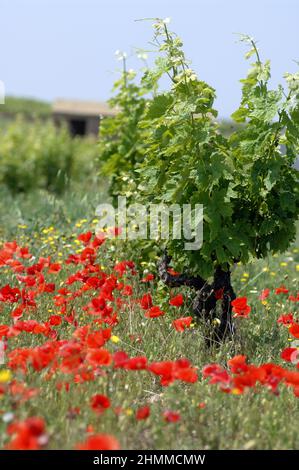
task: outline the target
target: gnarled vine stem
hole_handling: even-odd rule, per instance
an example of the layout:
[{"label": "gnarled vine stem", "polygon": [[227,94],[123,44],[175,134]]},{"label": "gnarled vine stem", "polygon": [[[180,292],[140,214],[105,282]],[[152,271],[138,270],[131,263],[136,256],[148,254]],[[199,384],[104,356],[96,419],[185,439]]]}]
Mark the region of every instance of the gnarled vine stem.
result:
[{"label": "gnarled vine stem", "polygon": [[221,341],[227,336],[232,336],[233,332],[232,311],[231,303],[236,297],[231,284],[231,279],[229,265],[225,271],[218,265],[215,270],[213,282],[210,284],[200,277],[194,277],[183,274],[174,275],[169,272],[169,265],[171,261],[171,257],[165,251],[158,265],[158,270],[160,278],[167,286],[174,287],[178,287],[183,285],[194,288],[197,292],[193,304],[193,311],[196,316],[202,317],[210,321],[216,317],[216,308],[217,300],[221,300],[221,312],[220,323],[213,335],[213,340]]},{"label": "gnarled vine stem", "polygon": [[182,274],[174,275],[169,272],[169,265],[171,261],[171,256],[168,255],[166,250],[158,264],[158,270],[160,278],[167,286],[172,287],[178,287],[183,285],[194,288],[197,290],[201,289],[205,285],[205,281],[200,277],[193,277],[186,274]]}]

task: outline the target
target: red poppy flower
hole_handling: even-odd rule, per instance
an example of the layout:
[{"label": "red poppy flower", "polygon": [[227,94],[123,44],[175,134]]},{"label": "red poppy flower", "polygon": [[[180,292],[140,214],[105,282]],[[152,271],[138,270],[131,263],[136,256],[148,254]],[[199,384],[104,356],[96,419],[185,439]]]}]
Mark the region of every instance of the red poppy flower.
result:
[{"label": "red poppy flower", "polygon": [[47,283],[49,284],[44,284],[43,287],[43,292],[52,293],[55,291],[55,284],[53,283]]},{"label": "red poppy flower", "polygon": [[103,413],[105,410],[106,409],[110,407],[110,400],[107,396],[99,394],[97,394],[92,397],[91,398],[91,408],[97,413]]},{"label": "red poppy flower", "polygon": [[113,356],[114,368],[122,368],[128,363],[129,359],[129,358],[126,352],[122,351],[117,351]]},{"label": "red poppy flower", "polygon": [[190,383],[193,383],[197,382],[198,378],[197,372],[195,368],[193,367],[188,367],[177,368],[174,375],[175,379]]},{"label": "red poppy flower", "polygon": [[227,371],[221,366],[218,364],[209,364],[205,366],[204,366],[202,370],[202,373],[204,378],[208,378],[209,376],[210,380],[209,383],[212,384],[220,384],[222,387],[229,388],[229,387],[231,383],[231,378]]},{"label": "red poppy flower", "polygon": [[163,416],[165,421],[172,423],[174,423],[178,422],[181,418],[181,417],[179,413],[168,410],[167,410],[163,412]]},{"label": "red poppy flower", "polygon": [[114,269],[118,274],[122,276],[126,271],[128,267],[133,273],[135,266],[135,265],[133,261],[121,261],[114,266]]},{"label": "red poppy flower", "polygon": [[49,321],[50,325],[57,326],[61,324],[62,320],[62,319],[60,315],[51,315],[49,319]]},{"label": "red poppy flower", "polygon": [[91,364],[98,365],[105,365],[105,366],[109,365],[112,361],[111,354],[105,349],[102,348],[98,350],[97,349],[93,349],[87,354],[86,358]]},{"label": "red poppy flower", "polygon": [[249,314],[251,310],[251,307],[247,305],[247,297],[239,297],[232,301],[231,304],[233,307],[233,312],[236,314],[233,316],[238,317],[244,317],[244,318],[248,317]]},{"label": "red poppy flower", "polygon": [[259,378],[259,368],[257,368],[253,366],[250,367],[252,368],[248,368],[247,372],[243,373],[239,373],[239,375],[237,375],[232,379],[233,385],[232,390],[233,390],[237,389],[238,393],[243,393],[244,389],[247,387],[251,388],[255,386]]},{"label": "red poppy flower", "polygon": [[7,336],[9,332],[10,328],[8,325],[0,325],[0,339]]},{"label": "red poppy flower", "polygon": [[248,367],[246,363],[246,356],[244,355],[237,355],[230,360],[227,363],[233,373],[237,373],[244,372],[248,370]]},{"label": "red poppy flower", "polygon": [[171,379],[174,371],[174,363],[171,361],[162,361],[160,362],[154,362],[150,364],[148,369],[153,373],[157,375],[168,377]]},{"label": "red poppy flower", "polygon": [[189,328],[191,323],[193,319],[190,315],[189,317],[185,317],[174,320],[173,323],[174,328],[179,332],[183,332],[186,328]]},{"label": "red poppy flower", "polygon": [[286,326],[292,325],[294,321],[293,314],[291,313],[287,314],[284,314],[279,317],[277,321],[278,324],[282,324]]},{"label": "red poppy flower", "polygon": [[98,332],[90,333],[87,337],[87,343],[88,347],[93,348],[99,348],[101,347],[110,339],[111,335],[111,330],[112,329],[108,328],[107,329],[96,331]]},{"label": "red poppy flower", "polygon": [[165,312],[161,310],[159,306],[153,306],[145,313],[145,317],[150,318],[154,318],[162,316],[166,313]]},{"label": "red poppy flower", "polygon": [[119,443],[115,437],[111,435],[105,434],[96,434],[92,436],[90,436],[83,442],[76,445],[77,450],[119,450],[120,448]]},{"label": "red poppy flower", "polygon": [[131,296],[133,294],[133,290],[132,286],[128,285],[124,286],[124,287],[122,291],[122,294],[125,296]]},{"label": "red poppy flower", "polygon": [[290,347],[291,348],[285,348],[281,353],[281,358],[288,362],[292,362],[295,363],[299,362],[297,359],[297,358],[299,354],[299,349]]},{"label": "red poppy flower", "polygon": [[290,291],[283,285],[275,289],[275,294],[277,295],[282,294],[286,294]]},{"label": "red poppy flower", "polygon": [[297,292],[296,296],[292,295],[291,294],[288,298],[289,301],[294,302],[299,302],[299,292]]},{"label": "red poppy flower", "polygon": [[180,359],[176,361],[168,361],[154,362],[149,365],[148,368],[149,371],[157,375],[161,376],[161,386],[167,386],[176,380],[180,380],[185,382],[192,383],[196,382],[198,379],[197,373],[195,369],[188,360],[184,359]]},{"label": "red poppy flower", "polygon": [[124,366],[124,367],[129,370],[143,370],[147,368],[147,358],[144,356],[137,356],[139,357],[129,358]]},{"label": "red poppy flower", "polygon": [[141,304],[142,309],[146,310],[152,307],[153,305],[152,301],[152,297],[150,293],[146,293],[148,294],[144,294],[140,301],[140,306]]},{"label": "red poppy flower", "polygon": [[27,259],[33,258],[32,257],[32,256],[29,252],[29,251],[28,247],[18,247],[16,251],[16,256],[20,258]]},{"label": "red poppy flower", "polygon": [[265,288],[267,289],[264,289],[261,293],[259,297],[259,299],[263,301],[264,300],[268,297],[270,293],[270,289],[269,288]]},{"label": "red poppy flower", "polygon": [[50,264],[48,271],[49,274],[54,274],[59,273],[61,269],[61,265],[58,263],[52,263],[54,264]]},{"label": "red poppy flower", "polygon": [[0,301],[4,302],[13,303],[17,303],[21,296],[21,291],[17,288],[11,288],[8,284],[0,289]]},{"label": "red poppy flower", "polygon": [[284,370],[284,376],[285,382],[289,385],[299,387],[299,372],[296,372],[288,370]]},{"label": "red poppy flower", "polygon": [[154,280],[154,274],[148,273],[150,274],[148,274],[143,278],[141,282],[150,282],[150,281]]},{"label": "red poppy flower", "polygon": [[139,420],[143,420],[147,419],[150,415],[150,408],[147,406],[146,406],[139,408],[136,412],[136,419]]},{"label": "red poppy flower", "polygon": [[290,326],[289,331],[290,333],[293,337],[298,338],[299,338],[299,325],[298,323],[294,323]]},{"label": "red poppy flower", "polygon": [[169,303],[170,305],[178,307],[182,305],[184,301],[184,299],[182,294],[178,294],[178,295],[170,299]]},{"label": "red poppy flower", "polygon": [[9,425],[7,429],[7,433],[12,436],[11,441],[7,444],[6,448],[10,450],[38,450],[47,443],[48,438],[45,432],[45,424],[43,419],[38,417],[30,417],[23,421],[15,422]]},{"label": "red poppy flower", "polygon": [[83,233],[79,235],[78,236],[77,238],[85,244],[88,244],[91,239],[92,235],[92,232],[88,231],[90,232]]}]

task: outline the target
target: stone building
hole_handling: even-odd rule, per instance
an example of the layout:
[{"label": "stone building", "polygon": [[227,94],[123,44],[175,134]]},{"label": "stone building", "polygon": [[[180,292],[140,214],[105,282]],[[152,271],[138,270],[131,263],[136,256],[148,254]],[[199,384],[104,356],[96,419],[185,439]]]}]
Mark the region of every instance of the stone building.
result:
[{"label": "stone building", "polygon": [[52,110],[53,120],[57,126],[64,124],[67,124],[69,130],[72,135],[78,135],[82,136],[87,135],[97,135],[101,118],[103,117],[116,115],[116,111],[110,108],[107,103],[101,102],[70,100],[58,99],[53,103]]}]

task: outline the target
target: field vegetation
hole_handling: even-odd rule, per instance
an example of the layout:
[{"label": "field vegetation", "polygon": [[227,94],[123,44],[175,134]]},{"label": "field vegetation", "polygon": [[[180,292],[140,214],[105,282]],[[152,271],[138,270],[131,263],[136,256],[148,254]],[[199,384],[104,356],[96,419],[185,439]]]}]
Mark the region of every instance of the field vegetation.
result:
[{"label": "field vegetation", "polygon": [[[298,449],[299,345],[299,249],[296,237],[298,210],[298,172],[292,167],[298,152],[299,120],[299,74],[286,75],[287,88],[270,89],[268,82],[270,75],[269,62],[262,62],[253,38],[242,38],[250,47],[246,57],[254,61],[247,77],[242,80],[243,93],[241,105],[233,116],[237,124],[232,132],[222,132],[213,105],[215,90],[196,76],[184,55],[181,40],[169,31],[167,21],[157,20],[153,31],[158,55],[154,67],[145,69],[140,83],[123,58],[124,69],[114,91],[113,105],[119,108],[118,117],[104,121],[99,143],[84,139],[72,139],[65,129],[58,130],[48,121],[38,120],[30,123],[20,117],[4,126],[0,138],[0,446],[7,449]],[[115,202],[118,195],[126,196],[129,202],[154,203],[204,203],[204,245],[199,250],[187,253],[178,240],[122,240],[119,226],[108,226],[102,231],[96,230],[99,220],[95,210],[100,203]],[[159,80],[166,75],[170,80],[169,91],[159,92]]]}]

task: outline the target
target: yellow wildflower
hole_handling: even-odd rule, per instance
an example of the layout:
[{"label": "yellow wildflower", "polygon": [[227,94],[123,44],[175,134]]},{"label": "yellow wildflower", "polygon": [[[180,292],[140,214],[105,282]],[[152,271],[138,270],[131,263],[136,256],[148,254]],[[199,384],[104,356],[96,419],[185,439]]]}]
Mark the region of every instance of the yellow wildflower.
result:
[{"label": "yellow wildflower", "polygon": [[12,375],[10,370],[8,369],[2,369],[4,370],[0,370],[0,383],[6,383],[11,381]]},{"label": "yellow wildflower", "polygon": [[113,343],[117,343],[121,340],[120,339],[118,336],[114,335],[112,335],[110,339]]}]

